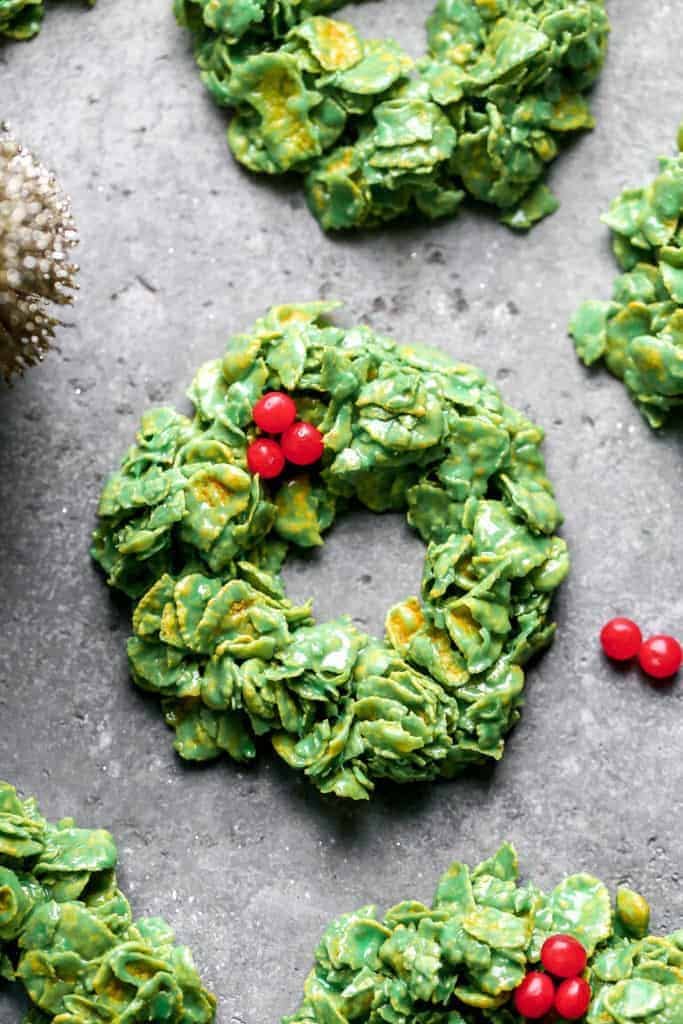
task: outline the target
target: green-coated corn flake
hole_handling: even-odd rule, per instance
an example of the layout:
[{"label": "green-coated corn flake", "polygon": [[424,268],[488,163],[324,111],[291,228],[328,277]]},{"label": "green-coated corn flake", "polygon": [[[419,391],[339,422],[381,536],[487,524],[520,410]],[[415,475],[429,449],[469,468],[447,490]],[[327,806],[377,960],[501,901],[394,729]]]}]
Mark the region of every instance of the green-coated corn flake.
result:
[{"label": "green-coated corn flake", "polygon": [[[512,1004],[512,994],[527,972],[539,969],[541,946],[550,933],[569,933],[583,943],[589,955],[585,975],[593,991],[586,1024],[630,1024],[640,1020],[649,1024],[677,1024],[683,1017],[683,931],[667,937],[647,936],[648,903],[638,894],[619,890],[614,906],[605,885],[587,873],[569,877],[549,894],[519,882],[516,852],[505,843],[493,857],[471,870],[463,863],[453,863],[440,881],[431,907],[412,900],[399,903],[380,918],[374,905],[343,915],[327,928],[315,952],[315,965],[305,982],[303,1000],[298,1010],[281,1024],[331,1024],[519,1024],[522,1020]],[[624,906],[630,918],[637,904],[638,929],[634,933],[624,926]]]},{"label": "green-coated corn flake", "polygon": [[433,219],[455,214],[466,193],[498,208],[504,223],[523,231],[557,208],[557,202],[541,180],[567,134],[594,126],[585,94],[598,76],[605,57],[609,25],[602,0],[440,0],[428,21],[428,53],[416,63],[392,40],[364,40],[350,24],[326,16],[343,3],[332,0],[222,0],[174,0],[176,18],[192,32],[202,79],[216,101],[234,111],[227,136],[234,156],[252,171],[274,175],[294,171],[302,175],[310,209],[326,230],[373,226],[412,211]]},{"label": "green-coated corn flake", "polygon": [[[45,11],[45,0],[0,0],[0,37],[5,37],[16,40],[27,40],[32,38],[40,31]],[[86,0],[88,6],[94,6],[97,0]]]},{"label": "green-coated corn flake", "polygon": [[612,301],[589,300],[578,309],[569,326],[578,355],[587,366],[602,359],[613,374],[623,380],[631,395],[652,427],[661,427],[670,415],[683,405],[683,131],[677,157],[660,159],[660,175],[646,187],[627,190],[615,200],[602,219],[612,231],[614,253],[624,273],[615,280]]},{"label": "green-coated corn flake", "polygon": [[[193,420],[165,407],[145,414],[136,441],[103,489],[93,552],[111,584],[137,600],[128,652],[133,678],[141,688],[159,694],[180,757],[203,761],[224,752],[237,761],[254,758],[256,737],[268,734],[277,753],[293,767],[305,772],[322,792],[367,800],[378,777],[403,782],[455,776],[469,765],[502,757],[505,736],[519,719],[525,679],[522,665],[552,640],[551,599],[569,569],[566,545],[556,534],[561,519],[541,456],[542,431],[504,403],[495,387],[477,370],[420,346],[402,346],[364,326],[343,330],[328,321],[334,302],[278,307],[228,344],[225,355],[201,367],[189,392],[196,411]],[[383,643],[358,631],[346,617],[316,625],[309,604],[297,608],[287,598],[278,574],[289,545],[300,548],[319,546],[336,518],[357,502],[374,511],[403,510],[427,546],[421,597],[401,601],[388,613]],[[265,391],[284,388],[296,399],[301,416],[319,426],[326,444],[320,472],[293,472],[268,487],[246,469],[246,449],[256,435],[250,409]],[[423,107],[417,102],[414,135],[421,133]]]},{"label": "green-coated corn flake", "polygon": [[118,850],[107,831],[76,828],[71,818],[52,824],[42,817],[33,799],[22,800],[10,783],[0,781],[0,978],[21,981],[33,1006],[28,1018],[36,1024],[95,1024],[130,1024],[134,1021],[163,1021],[172,1024],[209,1024],[214,1020],[215,998],[203,988],[188,948],[175,946],[173,931],[160,918],[133,920],[128,902],[118,888],[115,872]]}]

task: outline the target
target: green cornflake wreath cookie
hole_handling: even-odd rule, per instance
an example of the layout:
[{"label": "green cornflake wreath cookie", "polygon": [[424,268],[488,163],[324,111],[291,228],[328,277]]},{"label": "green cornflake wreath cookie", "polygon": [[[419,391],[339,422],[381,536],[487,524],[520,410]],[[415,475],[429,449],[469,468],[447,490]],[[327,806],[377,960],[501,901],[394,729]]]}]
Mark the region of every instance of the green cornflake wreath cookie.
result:
[{"label": "green cornflake wreath cookie", "polygon": [[309,207],[326,230],[373,226],[413,210],[433,219],[454,214],[466,193],[500,209],[504,223],[523,230],[558,207],[548,188],[539,184],[566,134],[594,126],[585,95],[604,64],[609,25],[602,0],[439,0],[427,23],[428,54],[416,63],[391,39],[363,40],[350,24],[323,16],[344,4],[333,0],[174,0],[175,17],[192,32],[201,77],[216,102],[235,111],[227,136],[234,156],[251,171],[275,175],[293,171],[303,176]]},{"label": "green cornflake wreath cookie", "polygon": [[315,966],[306,981],[302,1006],[282,1024],[496,1024],[516,1024],[523,1019],[516,1010],[511,995],[529,971],[540,969],[542,943],[554,934],[571,935],[581,943],[589,957],[585,974],[592,991],[586,1024],[679,1024],[683,1017],[683,929],[667,937],[648,936],[649,908],[643,897],[626,888],[618,888],[614,907],[604,884],[586,873],[568,877],[547,896],[532,885],[519,885],[515,849],[505,843],[493,857],[472,870],[462,863],[453,863],[439,883],[431,908],[413,900],[396,905],[380,919],[373,905],[339,917],[324,934],[315,953]]},{"label": "green cornflake wreath cookie", "polygon": [[34,1007],[27,1020],[36,1024],[128,1024],[150,1020],[172,1024],[209,1024],[214,1018],[215,998],[203,988],[188,948],[175,946],[173,931],[158,917],[133,921],[128,902],[117,887],[115,869],[118,851],[108,831],[79,829],[70,818],[52,824],[42,817],[34,799],[21,800],[12,785],[0,781],[0,979],[21,981]]},{"label": "green cornflake wreath cookie", "polygon": [[[44,0],[0,0],[0,37],[4,36],[16,40],[27,40],[33,37],[40,31],[45,11],[45,5]],[[95,6],[96,0],[85,0],[89,7]]]},{"label": "green cornflake wreath cookie", "polygon": [[634,400],[652,427],[661,427],[673,411],[683,406],[683,125],[679,133],[679,154],[674,158],[660,158],[661,173],[647,187],[626,190],[613,203],[602,219],[612,229],[614,254],[625,273],[615,280],[612,302],[588,301],[579,308],[569,326],[578,355],[587,366],[602,359],[613,374],[623,380]]},{"label": "green cornflake wreath cookie", "polygon": [[[201,367],[188,393],[196,409],[192,420],[167,407],[145,414],[137,440],[103,490],[92,552],[111,584],[137,600],[128,652],[134,682],[160,696],[180,757],[200,762],[225,752],[239,762],[253,759],[256,737],[268,735],[277,753],[291,766],[304,771],[322,792],[366,800],[377,777],[403,782],[455,776],[468,765],[501,758],[506,734],[519,719],[524,683],[523,665],[550,642],[555,628],[548,617],[552,595],[569,570],[566,544],[554,534],[561,520],[540,452],[543,432],[505,403],[479,371],[421,346],[402,346],[364,326],[344,330],[324,320],[336,303],[275,307],[250,330],[230,340],[225,355]],[[403,510],[427,545],[421,600],[408,597],[389,611],[384,643],[358,632],[347,617],[315,625],[309,604],[297,608],[286,598],[278,573],[289,544],[304,548],[323,544],[323,533],[355,500],[373,511]],[[295,474],[267,487],[247,470],[246,449],[255,436],[251,409],[264,392],[285,388],[296,400],[301,418],[318,426],[325,438],[320,472]]]}]

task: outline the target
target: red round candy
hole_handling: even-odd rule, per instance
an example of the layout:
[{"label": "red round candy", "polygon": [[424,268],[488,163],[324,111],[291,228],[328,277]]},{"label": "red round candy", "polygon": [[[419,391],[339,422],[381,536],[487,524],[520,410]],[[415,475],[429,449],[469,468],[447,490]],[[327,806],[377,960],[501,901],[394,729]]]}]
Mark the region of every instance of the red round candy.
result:
[{"label": "red round candy", "polygon": [[284,433],[281,439],[282,449],[287,460],[297,466],[308,466],[318,461],[322,456],[324,450],[323,435],[314,425],[300,421],[292,424]]},{"label": "red round candy", "polygon": [[668,679],[677,673],[683,660],[683,651],[680,644],[674,637],[667,635],[656,635],[651,637],[642,644],[638,654],[638,660],[643,672],[655,679]]},{"label": "red round candy", "polygon": [[247,462],[251,472],[260,476],[264,479],[273,479],[281,474],[285,465],[285,457],[279,444],[275,440],[260,438],[250,444],[247,453]]},{"label": "red round candy", "polygon": [[626,618],[618,617],[609,621],[601,630],[600,639],[602,647],[606,655],[613,660],[624,661],[634,658],[638,654],[642,641],[642,634],[636,623]]},{"label": "red round candy", "polygon": [[581,943],[571,935],[563,934],[557,934],[548,938],[544,943],[541,950],[541,960],[544,967],[549,973],[559,978],[570,978],[582,973],[587,963],[587,953]]},{"label": "red round candy", "polygon": [[539,1019],[549,1013],[554,1003],[555,995],[555,987],[549,975],[539,972],[529,972],[514,993],[514,1005],[520,1015],[531,1020]]},{"label": "red round candy", "polygon": [[589,1007],[592,993],[590,986],[586,980],[580,977],[573,977],[564,981],[559,985],[555,994],[554,1006],[558,1014],[566,1020],[577,1020],[585,1015]]},{"label": "red round candy", "polygon": [[252,413],[254,421],[259,428],[266,433],[279,434],[283,432],[295,421],[297,413],[296,405],[292,398],[283,392],[268,392],[254,405]]}]

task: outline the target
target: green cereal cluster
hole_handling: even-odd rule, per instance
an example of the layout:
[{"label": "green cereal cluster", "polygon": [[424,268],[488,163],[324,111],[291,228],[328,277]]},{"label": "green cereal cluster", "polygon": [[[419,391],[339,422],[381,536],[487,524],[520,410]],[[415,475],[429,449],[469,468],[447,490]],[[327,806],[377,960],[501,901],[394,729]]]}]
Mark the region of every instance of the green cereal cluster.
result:
[{"label": "green cereal cluster", "polygon": [[[255,738],[267,735],[285,762],[305,772],[322,792],[367,800],[376,777],[405,782],[455,776],[468,764],[500,759],[506,734],[519,718],[526,660],[549,643],[555,630],[548,616],[552,595],[568,571],[567,545],[554,534],[561,520],[540,454],[542,431],[509,406],[480,372],[420,346],[402,346],[364,326],[343,330],[324,319],[335,303],[275,307],[247,333],[232,338],[223,357],[201,367],[188,393],[196,409],[192,420],[166,407],[145,414],[135,443],[103,490],[93,552],[111,584],[137,599],[128,651],[134,682],[159,695],[180,756],[203,761],[225,752],[240,762],[255,757]],[[356,501],[376,512],[402,509],[427,545],[421,600],[409,598],[389,611],[384,643],[359,632],[346,617],[315,625],[309,604],[297,608],[286,598],[278,573],[288,546],[317,547],[336,516]],[[325,448],[320,472],[292,474],[269,489],[246,469],[246,449],[255,436],[251,410],[263,392],[283,388],[296,399],[300,415],[323,431]]]},{"label": "green cereal cluster", "polygon": [[[33,37],[40,31],[45,11],[45,0],[0,0],[0,37],[4,36],[16,40],[27,40]],[[94,6],[97,0],[86,0],[89,6]]]},{"label": "green cereal cluster", "polygon": [[34,799],[21,800],[10,784],[0,781],[0,979],[21,981],[34,1008],[28,1017],[32,1024],[127,1024],[151,1020],[168,1024],[210,1024],[214,1017],[215,998],[203,988],[188,948],[175,946],[173,931],[157,917],[133,921],[130,906],[117,887],[115,869],[118,854],[113,840],[107,831],[76,828],[71,818],[51,824],[42,817]]},{"label": "green cereal cluster", "polygon": [[466,193],[499,209],[504,223],[523,230],[557,208],[557,202],[541,181],[566,134],[594,126],[585,96],[604,62],[609,26],[603,0],[440,0],[428,21],[428,55],[415,63],[392,39],[364,40],[349,23],[325,17],[342,3],[329,0],[174,0],[175,17],[193,33],[201,77],[216,102],[235,110],[227,136],[234,156],[251,171],[273,175],[293,171],[303,175],[309,207],[326,230],[375,226],[412,210],[433,219],[454,214]]},{"label": "green cereal cluster", "polygon": [[613,907],[606,886],[587,873],[568,877],[547,896],[532,885],[519,885],[516,852],[506,843],[493,857],[472,870],[462,863],[453,863],[439,883],[431,907],[416,901],[401,902],[380,918],[372,905],[342,916],[326,930],[315,952],[315,965],[305,984],[303,1004],[283,1024],[502,1024],[517,1024],[522,1020],[511,1003],[511,994],[529,970],[538,969],[542,944],[551,934],[570,933],[583,944],[588,954],[586,976],[593,993],[586,1024],[674,1024],[683,1020],[683,929],[666,938],[648,935],[649,907],[643,897],[627,889],[618,889]]},{"label": "green cereal cluster", "polygon": [[646,187],[626,190],[616,199],[602,219],[612,229],[614,254],[624,273],[615,280],[612,301],[588,301],[581,306],[571,321],[569,329],[580,358],[588,366],[602,359],[613,374],[623,380],[633,398],[652,427],[661,427],[673,411],[683,406],[683,126],[679,134],[679,155],[660,159],[660,174]]}]

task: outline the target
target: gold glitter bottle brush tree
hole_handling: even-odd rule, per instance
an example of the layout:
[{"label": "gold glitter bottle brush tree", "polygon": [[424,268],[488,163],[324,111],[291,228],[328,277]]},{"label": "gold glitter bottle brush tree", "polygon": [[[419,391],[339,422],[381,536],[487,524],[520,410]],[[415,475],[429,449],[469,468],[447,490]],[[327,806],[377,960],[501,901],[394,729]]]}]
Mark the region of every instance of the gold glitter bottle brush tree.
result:
[{"label": "gold glitter bottle brush tree", "polygon": [[71,259],[71,253],[78,241],[70,202],[52,173],[29,151],[18,143],[2,124],[0,130],[0,374],[7,381],[39,362],[54,343],[55,329],[60,323],[54,307],[72,304],[78,267]]}]

